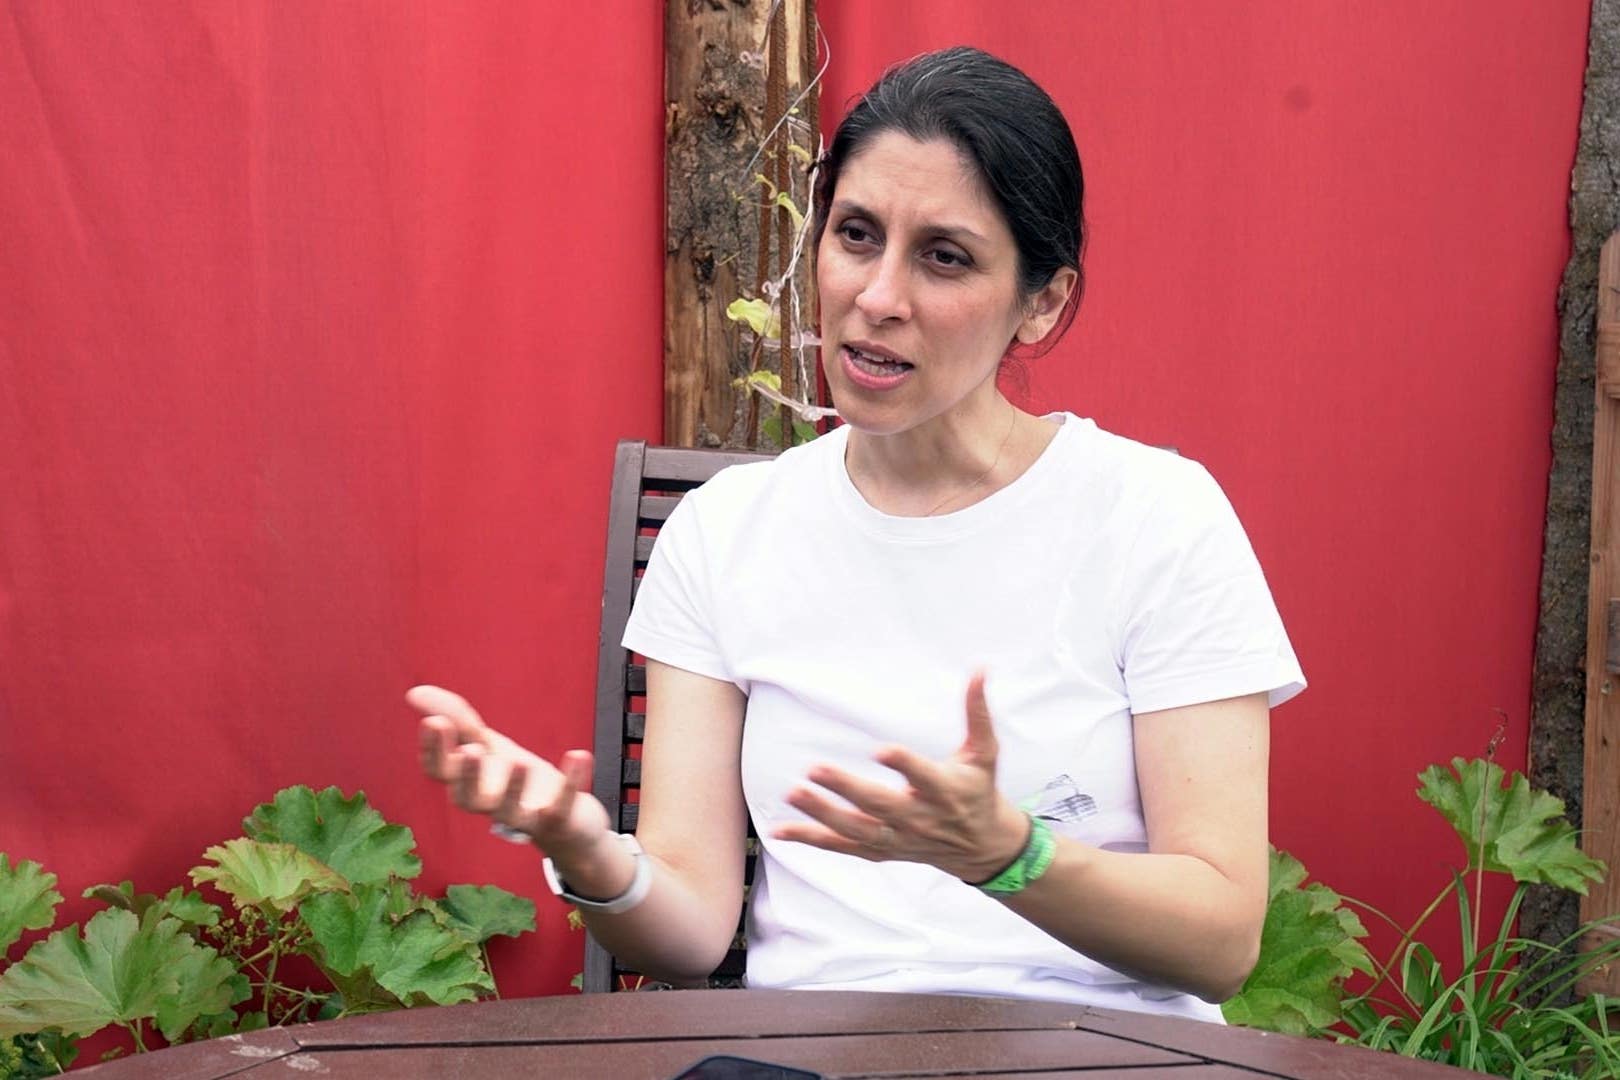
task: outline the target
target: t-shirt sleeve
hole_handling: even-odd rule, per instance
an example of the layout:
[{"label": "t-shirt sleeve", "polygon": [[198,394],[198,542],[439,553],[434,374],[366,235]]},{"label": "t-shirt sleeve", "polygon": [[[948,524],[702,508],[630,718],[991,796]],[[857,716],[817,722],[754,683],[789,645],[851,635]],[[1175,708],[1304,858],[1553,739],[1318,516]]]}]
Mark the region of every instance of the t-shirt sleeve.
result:
[{"label": "t-shirt sleeve", "polygon": [[717,636],[712,586],[712,570],[704,538],[698,493],[690,494],[680,502],[662,527],[637,592],[622,641],[623,646],[653,660],[715,679],[735,682],[722,653]]},{"label": "t-shirt sleeve", "polygon": [[1178,461],[1144,515],[1134,542],[1128,547],[1113,614],[1118,655],[1132,713],[1144,713],[1266,691],[1272,708],[1304,690],[1306,682],[1252,547],[1229,501],[1208,471],[1194,462]]}]

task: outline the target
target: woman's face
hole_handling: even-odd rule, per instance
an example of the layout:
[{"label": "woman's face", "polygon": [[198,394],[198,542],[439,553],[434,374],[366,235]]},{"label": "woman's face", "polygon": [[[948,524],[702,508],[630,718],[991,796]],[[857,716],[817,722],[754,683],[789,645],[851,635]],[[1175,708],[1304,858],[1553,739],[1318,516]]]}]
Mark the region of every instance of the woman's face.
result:
[{"label": "woman's face", "polygon": [[842,166],[817,257],[824,367],[834,401],[846,423],[871,434],[897,434],[954,411],[967,420],[995,399],[995,375],[1011,341],[1028,320],[1017,290],[1018,251],[1010,231],[974,168],[948,140],[919,141],[891,130],[875,136]]}]

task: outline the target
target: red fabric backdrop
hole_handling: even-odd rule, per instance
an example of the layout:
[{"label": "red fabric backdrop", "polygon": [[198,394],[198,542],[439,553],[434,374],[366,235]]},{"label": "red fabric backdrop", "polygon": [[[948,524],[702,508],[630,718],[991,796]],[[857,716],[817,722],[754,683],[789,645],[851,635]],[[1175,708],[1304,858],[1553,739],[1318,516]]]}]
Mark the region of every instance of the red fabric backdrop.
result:
[{"label": "red fabric backdrop", "polygon": [[1312,687],[1273,716],[1272,838],[1328,883],[1411,922],[1464,856],[1448,825],[1413,796],[1425,765],[1482,754],[1503,710],[1510,728],[1498,761],[1515,769],[1525,763],[1557,341],[1556,289],[1568,254],[1567,201],[1579,118],[1589,5],[1582,0],[1339,5],[1324,2],[1071,4],[821,0],[832,55],[826,103],[846,102],[896,58],[965,41],[1017,62],[1053,94],[1073,125],[1087,173],[1088,292],[1076,323],[1059,349],[1027,366],[1028,396],[1036,407],[1071,409],[1143,441],[1173,445],[1212,468],[1246,523]]},{"label": "red fabric backdrop", "polygon": [[[658,437],[660,425],[662,24],[645,2],[610,4],[273,4],[10,5],[0,21],[0,366],[0,556],[5,674],[0,849],[46,862],[73,897],[87,883],[125,878],[161,892],[281,785],[362,787],[381,811],[416,830],[430,885],[466,880],[543,891],[534,859],[455,812],[417,771],[403,689],[425,680],[463,688],[494,718],[552,754],[581,741],[590,727],[606,486],[617,436]],[[506,993],[564,990],[580,959],[558,904],[544,902],[541,936],[494,953]]]},{"label": "red fabric backdrop", "polygon": [[[662,15],[654,3],[228,5],[180,1],[139,5],[9,4],[0,23],[0,851],[47,862],[70,895],[98,880],[165,889],[279,785],[358,787],[419,837],[429,887],[469,880],[542,891],[533,859],[453,812],[416,772],[402,689],[429,680],[464,689],[496,721],[548,754],[587,740],[610,446],[621,435],[657,438],[660,411]],[[1575,144],[1588,5],[1581,0],[1357,6],[1277,0],[1239,5],[820,1],[830,44],[828,119],[890,61],[949,43],[974,42],[1019,63],[1051,90],[1073,122],[1089,172],[1089,295],[1066,344],[1028,368],[1027,397],[1208,462],[1247,522],[1313,687],[1275,720],[1273,837],[1333,885],[1411,918],[1460,852],[1412,792],[1421,766],[1481,750],[1503,709],[1512,723],[1504,763],[1524,761],[1569,169]],[[541,934],[494,950],[504,992],[561,992],[580,961],[559,907],[543,900]]]}]

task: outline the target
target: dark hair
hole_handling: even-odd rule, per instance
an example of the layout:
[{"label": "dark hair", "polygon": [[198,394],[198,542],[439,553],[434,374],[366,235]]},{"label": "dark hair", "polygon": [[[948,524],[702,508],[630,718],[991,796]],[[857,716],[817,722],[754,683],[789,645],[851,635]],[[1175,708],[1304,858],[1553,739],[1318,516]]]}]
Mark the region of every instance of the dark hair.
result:
[{"label": "dark hair", "polygon": [[1062,315],[1041,344],[1041,353],[1057,342],[1074,318],[1084,283],[1082,265],[1085,234],[1082,212],[1084,184],[1080,160],[1069,125],[1050,96],[1023,72],[986,52],[970,47],[955,47],[919,56],[889,69],[844,118],[819,166],[815,235],[818,246],[826,226],[829,207],[843,166],[877,135],[893,130],[920,141],[945,138],[972,161],[1009,227],[1018,249],[1020,295],[1028,299],[1048,284],[1061,267],[1072,267],[1079,275]]}]

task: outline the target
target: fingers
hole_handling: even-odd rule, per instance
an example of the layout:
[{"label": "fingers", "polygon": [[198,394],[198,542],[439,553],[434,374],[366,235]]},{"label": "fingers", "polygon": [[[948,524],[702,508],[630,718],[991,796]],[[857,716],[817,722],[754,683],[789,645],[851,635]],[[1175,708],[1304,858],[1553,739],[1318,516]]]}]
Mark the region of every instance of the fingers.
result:
[{"label": "fingers", "polygon": [[459,742],[488,742],[490,731],[476,710],[461,696],[453,692],[436,686],[423,685],[411,688],[405,695],[407,703],[427,717],[440,716],[450,723]]},{"label": "fingers", "polygon": [[[817,845],[837,850],[867,848],[887,827],[883,821],[862,810],[844,806],[807,788],[799,787],[789,793],[786,802],[818,823],[824,830],[809,829],[818,836],[821,831],[829,831],[840,838],[840,847],[825,842]],[[792,831],[801,831],[796,824],[779,827]]]},{"label": "fingers", "polygon": [[973,675],[969,682],[965,697],[966,735],[958,754],[959,760],[993,768],[996,761],[999,749],[990,712],[985,695],[985,673],[981,670]]},{"label": "fingers", "polygon": [[949,796],[948,785],[939,764],[904,747],[893,746],[883,748],[874,755],[874,761],[902,775],[917,794],[932,800],[940,800]]},{"label": "fingers", "polygon": [[449,781],[452,777],[449,764],[458,744],[454,736],[453,727],[448,720],[439,716],[429,716],[423,718],[419,726],[419,760],[424,771],[433,778],[442,781]]},{"label": "fingers", "polygon": [[487,726],[474,708],[461,696],[439,687],[423,685],[411,688],[405,695],[407,703],[423,714],[419,730],[419,760],[424,771],[433,778],[447,782],[455,780],[459,759],[455,756],[461,746],[477,744],[488,753],[508,757],[520,757],[527,753],[509,739]]},{"label": "fingers", "polygon": [[519,826],[538,838],[557,837],[565,833],[581,790],[589,791],[594,758],[590,751],[572,750],[565,753],[560,760],[548,792],[538,793],[538,805],[525,807],[525,822]]},{"label": "fingers", "polygon": [[807,774],[809,781],[834,793],[867,814],[876,817],[886,817],[898,813],[906,804],[906,797],[901,793],[881,784],[859,778],[828,765],[819,765],[811,768]]},{"label": "fingers", "polygon": [[456,768],[452,786],[452,797],[456,804],[464,809],[479,813],[493,813],[503,801],[503,793],[510,788],[509,778],[513,763],[487,754],[478,744],[469,744],[461,747],[455,763]]},{"label": "fingers", "polygon": [[421,766],[429,776],[448,785],[450,801],[469,812],[489,815],[500,823],[527,834],[544,849],[579,847],[609,826],[603,808],[590,798],[595,757],[587,750],[565,752],[556,766],[484,725],[476,711],[460,696],[438,687],[420,685],[407,692],[407,702],[423,714],[418,729],[418,753]]},{"label": "fingers", "polygon": [[580,792],[591,792],[595,757],[591,752],[583,750],[571,750],[564,753],[559,762],[559,769],[561,782],[556,798],[548,812],[559,825],[567,820],[572,811],[574,802]]},{"label": "fingers", "polygon": [[408,690],[405,696],[408,703],[425,715],[442,715],[453,720],[464,720],[482,727],[483,722],[475,709],[462,696],[443,688],[430,685],[419,685]]},{"label": "fingers", "polygon": [[591,752],[583,750],[571,750],[564,753],[559,762],[559,767],[569,791],[575,793],[582,791],[591,791],[593,784],[594,756]]},{"label": "fingers", "polygon": [[529,774],[528,766],[521,761],[512,763],[509,770],[506,787],[499,804],[493,814],[495,820],[522,831],[528,832],[527,812],[522,804],[527,787]]},{"label": "fingers", "polygon": [[865,845],[828,828],[810,823],[789,823],[772,828],[772,837],[781,840],[801,843],[842,854],[853,855],[871,860],[875,853]]}]

